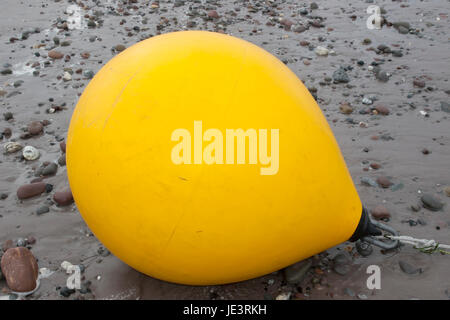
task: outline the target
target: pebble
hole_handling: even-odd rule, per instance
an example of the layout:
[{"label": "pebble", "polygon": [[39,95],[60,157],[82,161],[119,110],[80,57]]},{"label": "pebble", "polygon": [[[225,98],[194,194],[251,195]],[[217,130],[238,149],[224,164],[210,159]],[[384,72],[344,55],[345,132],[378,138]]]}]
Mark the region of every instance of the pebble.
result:
[{"label": "pebble", "polygon": [[391,217],[391,215],[388,210],[388,209],[381,205],[379,205],[374,208],[374,209],[371,210],[371,215],[377,220],[386,219]]},{"label": "pebble", "polygon": [[38,135],[42,133],[43,131],[43,124],[39,121],[34,121],[30,123],[27,128],[29,134],[30,133],[32,135]]},{"label": "pebble", "polygon": [[417,79],[416,78],[413,82],[413,84],[415,87],[424,88],[426,84],[425,83],[424,81]]},{"label": "pebble", "polygon": [[49,207],[44,205],[44,206],[39,207],[36,211],[37,216],[38,215],[41,215],[49,212],[50,210],[50,208]]},{"label": "pebble", "polygon": [[289,293],[282,293],[277,296],[275,300],[289,300],[291,295],[291,292],[287,292]]},{"label": "pebble", "polygon": [[443,207],[443,203],[438,199],[432,195],[430,194],[423,194],[421,198],[421,200],[423,204],[424,207],[432,211],[438,211],[442,209]]},{"label": "pebble", "polygon": [[66,190],[64,191],[56,192],[53,197],[53,200],[60,206],[66,206],[71,204],[72,202],[73,204],[73,198],[72,194],[70,190]]},{"label": "pebble", "polygon": [[32,146],[26,146],[23,150],[23,156],[25,159],[30,161],[38,159],[40,155],[39,151],[34,147]]},{"label": "pebble", "polygon": [[60,156],[57,161],[60,166],[65,166],[66,164],[66,158],[64,154]]},{"label": "pebble", "polygon": [[25,247],[9,248],[3,255],[1,259],[1,266],[2,272],[7,282],[8,287],[13,291],[18,292],[28,292],[34,290],[36,287],[36,282],[38,275],[38,267],[37,262],[31,251]]},{"label": "pebble", "polygon": [[43,168],[43,169],[41,174],[44,176],[50,176],[56,174],[58,167],[58,165],[56,163],[52,162]]},{"label": "pebble", "polygon": [[370,105],[374,102],[370,99],[365,97],[362,99],[362,103],[366,105]]},{"label": "pebble", "polygon": [[393,184],[390,180],[389,178],[382,176],[380,177],[378,177],[376,181],[380,187],[384,188],[388,188],[389,187]]},{"label": "pebble", "polygon": [[35,182],[37,183],[33,183],[25,185],[24,185],[18,188],[17,193],[17,197],[22,200],[23,199],[27,199],[41,194],[47,190],[47,185],[43,182]]},{"label": "pebble", "polygon": [[333,73],[332,77],[334,82],[337,83],[347,83],[350,81],[349,77],[346,72],[344,68],[341,67]]},{"label": "pebble", "polygon": [[219,17],[219,15],[216,10],[209,10],[207,14],[209,18],[218,19]]},{"label": "pebble", "polygon": [[115,51],[120,52],[125,50],[126,48],[124,45],[120,44],[119,44],[115,46],[114,49]]},{"label": "pebble", "polygon": [[367,177],[362,177],[360,180],[362,184],[369,186],[376,187],[378,186],[377,182],[371,178]]},{"label": "pebble", "polygon": [[70,73],[66,71],[65,73],[64,71],[63,78],[62,76],[63,81],[68,81],[72,80],[72,77]]},{"label": "pebble", "polygon": [[72,294],[76,292],[76,290],[74,289],[69,289],[69,288],[65,286],[60,289],[60,295],[64,297],[68,297]]},{"label": "pebble", "polygon": [[306,276],[306,275],[308,271],[312,265],[312,260],[310,259],[306,259],[287,267],[283,270],[286,281],[291,284],[297,284],[302,282]]},{"label": "pebble", "polygon": [[421,268],[419,268],[415,267],[408,263],[408,262],[400,260],[399,263],[400,269],[405,273],[411,275],[424,272],[423,271]]},{"label": "pebble", "polygon": [[64,56],[64,54],[58,51],[53,50],[48,52],[48,57],[50,57],[52,59],[62,59]]},{"label": "pebble", "polygon": [[387,72],[385,71],[381,71],[381,70],[375,74],[376,78],[380,81],[383,82],[387,82],[389,80],[389,76]]},{"label": "pebble", "polygon": [[61,141],[60,144],[60,148],[62,153],[66,153],[66,145],[65,141]]},{"label": "pebble", "polygon": [[315,50],[315,53],[319,56],[328,56],[329,52],[330,51],[326,48],[321,46],[317,46]]},{"label": "pebble", "polygon": [[339,107],[341,113],[346,114],[351,114],[353,112],[353,108],[349,105],[351,104],[346,103],[342,103]]},{"label": "pebble", "polygon": [[375,110],[379,113],[377,114],[385,115],[383,116],[389,115],[390,112],[388,108],[384,106],[380,105],[377,105],[375,108]]},{"label": "pebble", "polygon": [[345,275],[350,271],[350,267],[351,259],[346,253],[338,253],[333,259],[333,270],[340,275]]}]

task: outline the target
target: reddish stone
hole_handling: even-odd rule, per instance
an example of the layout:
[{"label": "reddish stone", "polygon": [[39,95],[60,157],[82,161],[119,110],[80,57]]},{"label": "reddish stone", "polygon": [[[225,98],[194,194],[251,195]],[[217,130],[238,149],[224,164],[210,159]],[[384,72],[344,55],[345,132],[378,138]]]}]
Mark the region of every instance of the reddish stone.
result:
[{"label": "reddish stone", "polygon": [[66,145],[65,141],[61,141],[63,142],[60,142],[60,148],[63,153],[66,153]]},{"label": "reddish stone", "polygon": [[413,85],[417,87],[421,88],[425,87],[425,82],[421,80],[417,79],[416,78],[413,82]]},{"label": "reddish stone", "polygon": [[208,11],[207,16],[208,14],[208,17],[215,19],[219,18],[219,13],[218,15],[217,11],[213,10],[209,10],[211,11]]},{"label": "reddish stone", "polygon": [[18,247],[16,248],[11,248],[6,251],[1,260],[1,269],[8,286],[12,291],[19,292],[28,292],[34,290],[36,286],[36,282],[38,275],[38,265],[36,260],[32,253],[26,247]]},{"label": "reddish stone", "polygon": [[372,209],[371,212],[372,216],[377,220],[389,218],[391,216],[388,210],[384,206],[380,205],[379,205]]},{"label": "reddish stone", "polygon": [[376,181],[380,187],[381,186],[383,188],[387,188],[391,186],[393,183],[386,177],[378,177]]},{"label": "reddish stone", "polygon": [[60,206],[66,206],[71,204],[72,202],[73,204],[73,197],[70,189],[67,190],[54,193],[53,200]]},{"label": "reddish stone", "polygon": [[371,163],[370,166],[371,168],[376,170],[380,168],[382,166],[380,164],[376,163]]},{"label": "reddish stone", "polygon": [[65,56],[61,52],[54,50],[48,52],[48,57],[49,57],[53,59],[61,59]]},{"label": "reddish stone", "polygon": [[375,110],[380,114],[384,115],[388,115],[390,112],[388,108],[384,106],[380,105],[379,105],[375,107]]},{"label": "reddish stone", "polygon": [[43,125],[41,122],[37,121],[32,121],[28,126],[28,133],[30,133],[32,135],[38,135],[42,133],[43,129]]},{"label": "reddish stone", "polygon": [[25,199],[30,198],[34,196],[40,195],[42,193],[46,190],[46,184],[43,182],[35,182],[37,183],[33,183],[21,186],[17,191],[17,195],[19,199]]}]

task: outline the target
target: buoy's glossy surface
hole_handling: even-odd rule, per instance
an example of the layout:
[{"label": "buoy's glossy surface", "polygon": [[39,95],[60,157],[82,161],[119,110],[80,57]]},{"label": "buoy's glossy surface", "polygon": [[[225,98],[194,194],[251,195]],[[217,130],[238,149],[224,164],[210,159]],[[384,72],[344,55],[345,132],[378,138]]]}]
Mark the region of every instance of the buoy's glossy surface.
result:
[{"label": "buoy's glossy surface", "polygon": [[[67,140],[67,164],[69,181],[75,201],[85,221],[97,237],[112,253],[135,269],[154,277],[172,282],[197,285],[229,283],[248,279],[272,272],[315,254],[349,239],[357,227],[362,211],[362,206],[335,139],[318,105],[300,80],[280,61],[264,50],[248,42],[222,34],[199,31],[186,31],[166,34],[143,41],[123,51],[106,64],[91,81],[80,99],[72,117]],[[271,150],[271,129],[278,129],[278,167],[263,174],[264,165],[261,156],[250,164],[250,139],[247,139],[245,164],[226,163],[226,129],[253,129],[260,139],[262,129],[267,129],[269,140],[267,147]],[[202,148],[197,142],[207,130],[213,128],[212,133],[223,134],[223,164],[195,163],[198,150],[206,155],[209,142],[204,138]],[[173,162],[173,155],[187,155],[173,151],[180,141],[173,139],[174,131],[183,128],[190,132],[192,149],[189,158],[191,164]],[[212,156],[221,159],[218,147]],[[258,141],[258,152],[263,144]]]}]

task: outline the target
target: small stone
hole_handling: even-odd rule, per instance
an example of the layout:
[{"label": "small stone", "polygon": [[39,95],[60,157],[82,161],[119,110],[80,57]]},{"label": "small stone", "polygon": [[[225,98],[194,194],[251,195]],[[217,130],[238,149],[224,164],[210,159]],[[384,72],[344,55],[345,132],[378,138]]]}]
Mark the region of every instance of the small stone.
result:
[{"label": "small stone", "polygon": [[378,80],[382,82],[387,82],[389,80],[389,76],[387,72],[385,71],[380,71],[375,74],[375,75]]},{"label": "small stone", "polygon": [[85,70],[83,73],[84,77],[88,79],[92,79],[94,76],[94,72],[91,70]]},{"label": "small stone", "polygon": [[39,207],[36,211],[37,216],[38,215],[41,215],[49,212],[50,211],[49,207],[44,205],[44,206]]},{"label": "small stone", "polygon": [[46,184],[42,182],[35,182],[37,183],[33,183],[25,185],[24,185],[18,188],[17,192],[17,196],[20,200],[25,199],[33,197],[41,194],[46,191]]},{"label": "small stone", "polygon": [[424,81],[417,79],[416,78],[413,82],[413,84],[415,87],[424,88],[426,84],[425,83]]},{"label": "small stone", "polygon": [[378,177],[376,181],[380,187],[384,188],[388,188],[389,187],[393,184],[390,180],[389,178],[382,176],[383,177]]},{"label": "small stone", "polygon": [[48,57],[52,59],[62,59],[64,56],[64,54],[58,51],[54,50],[48,52]]},{"label": "small stone", "polygon": [[38,266],[36,260],[31,252],[26,247],[19,247],[15,248],[11,248],[6,251],[2,257],[1,262],[1,269],[3,274],[6,279],[8,287],[13,291],[18,292],[28,292],[34,290],[36,287],[36,282],[38,275]]},{"label": "small stone", "polygon": [[124,45],[120,44],[119,44],[115,46],[114,49],[115,51],[120,52],[124,51],[126,48]]},{"label": "small stone", "polygon": [[67,82],[67,81],[71,81],[72,79],[72,77],[70,73],[68,72],[64,72],[62,79]]},{"label": "small stone", "polygon": [[318,3],[312,2],[310,5],[310,9],[313,10],[315,10],[319,8],[317,4]]},{"label": "small stone", "polygon": [[66,206],[71,204],[72,202],[73,204],[73,198],[72,194],[70,190],[66,190],[64,191],[56,192],[53,197],[53,200],[60,206]]},{"label": "small stone", "polygon": [[386,219],[391,217],[391,215],[385,206],[379,205],[372,209],[371,211],[371,215],[377,220]]},{"label": "small stone", "polygon": [[390,114],[388,113],[390,113],[388,108],[384,106],[380,105],[377,105],[375,108],[375,110],[379,113],[377,114],[385,115],[385,116]]},{"label": "small stone", "polygon": [[351,104],[346,103],[342,103],[339,107],[341,113],[346,114],[351,114],[353,112],[353,108],[349,105]]},{"label": "small stone", "polygon": [[64,154],[60,156],[57,161],[60,166],[65,166],[66,164],[66,158]]},{"label": "small stone", "polygon": [[407,34],[409,31],[409,29],[403,26],[399,26],[397,29],[400,34]]},{"label": "small stone", "polygon": [[65,141],[61,141],[60,144],[60,148],[62,152],[62,153],[66,153],[66,145]]},{"label": "small stone", "polygon": [[32,121],[28,126],[28,133],[30,133],[32,135],[38,135],[42,133],[43,131],[43,124],[39,121]]},{"label": "small stone", "polygon": [[68,297],[72,294],[76,292],[76,290],[74,289],[69,289],[69,288],[65,286],[66,287],[61,288],[60,291],[60,295],[64,297]]},{"label": "small stone", "polygon": [[332,77],[334,82],[337,83],[347,83],[350,81],[349,77],[346,72],[344,68],[341,67],[333,73]]},{"label": "small stone", "polygon": [[333,270],[340,275],[346,275],[350,270],[350,266],[351,260],[347,254],[343,253],[338,253],[333,259]]},{"label": "small stone", "polygon": [[432,211],[438,211],[443,208],[443,203],[439,201],[440,200],[430,194],[424,194],[423,196],[422,194],[421,200],[423,204],[424,207]]},{"label": "small stone", "polygon": [[415,267],[408,263],[404,261],[400,260],[399,263],[400,268],[404,273],[412,275],[414,274],[421,273],[424,271],[420,268]]},{"label": "small stone", "polygon": [[38,159],[40,155],[39,151],[34,147],[32,146],[26,146],[23,150],[23,156],[26,160],[30,161]]},{"label": "small stone", "polygon": [[321,46],[317,46],[315,50],[315,53],[319,56],[328,56],[329,50],[326,48]]},{"label": "small stone", "polygon": [[289,292],[287,293],[282,293],[277,296],[275,300],[289,300],[291,295],[291,293]]},{"label": "small stone", "polygon": [[312,265],[312,260],[310,259],[306,259],[289,266],[284,269],[284,275],[287,282],[291,284],[296,284],[301,283],[304,279],[308,271]]},{"label": "small stone", "polygon": [[377,170],[382,167],[381,166],[381,165],[377,163],[371,163],[370,166],[372,169]]},{"label": "small stone", "polygon": [[209,18],[218,19],[219,17],[219,15],[216,10],[209,10],[207,14]]},{"label": "small stone", "polygon": [[58,167],[56,163],[52,162],[45,166],[41,174],[44,176],[50,176],[56,174]]},{"label": "small stone", "polygon": [[363,177],[360,179],[362,184],[369,186],[376,187],[378,186],[376,182],[372,179],[368,177]]},{"label": "small stone", "polygon": [[83,52],[79,55],[84,59],[88,59],[90,57],[90,53],[88,52]]}]

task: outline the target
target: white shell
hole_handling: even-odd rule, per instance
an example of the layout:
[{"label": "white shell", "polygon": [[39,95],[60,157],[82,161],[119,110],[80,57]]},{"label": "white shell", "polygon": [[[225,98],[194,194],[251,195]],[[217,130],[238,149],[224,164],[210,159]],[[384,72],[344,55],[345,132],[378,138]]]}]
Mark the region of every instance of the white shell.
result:
[{"label": "white shell", "polygon": [[7,142],[4,146],[4,151],[5,149],[6,153],[13,153],[18,151],[22,149],[22,145],[20,143],[14,142]]},{"label": "white shell", "polygon": [[27,160],[36,160],[38,157],[39,159],[40,154],[38,150],[32,146],[26,146],[23,150],[23,157]]}]

